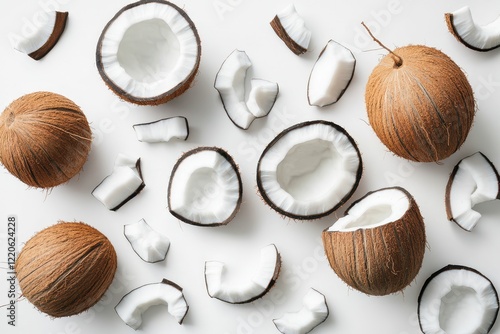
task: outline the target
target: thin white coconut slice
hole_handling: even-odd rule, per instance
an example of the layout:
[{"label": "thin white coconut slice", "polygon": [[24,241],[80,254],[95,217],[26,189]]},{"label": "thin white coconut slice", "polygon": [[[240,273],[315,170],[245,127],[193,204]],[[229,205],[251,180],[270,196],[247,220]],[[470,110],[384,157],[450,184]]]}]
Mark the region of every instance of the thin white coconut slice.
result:
[{"label": "thin white coconut slice", "polygon": [[297,312],[287,313],[281,317],[273,320],[276,327],[282,334],[305,334],[310,332],[315,328],[326,320],[329,315],[329,310],[327,305],[325,296],[316,290],[311,288],[303,299],[303,308]]},{"label": "thin white coconut slice", "polygon": [[272,287],[278,278],[281,266],[281,258],[275,245],[271,244],[261,249],[260,256],[260,262],[259,266],[251,278],[237,285],[228,283],[224,278],[224,274],[225,264],[217,261],[207,261],[205,264],[205,279],[207,290],[209,296],[231,304],[237,304],[248,303],[260,298],[266,294]]},{"label": "thin white coconut slice", "polygon": [[476,204],[485,202],[500,198],[500,177],[495,167],[489,159],[480,152],[474,154],[461,160],[455,167],[447,184],[445,201],[448,219],[454,221],[462,228],[468,231],[473,229],[481,217],[481,214],[473,209]]},{"label": "thin white coconut slice", "polygon": [[259,191],[266,203],[279,213],[294,219],[314,219],[329,215],[349,199],[357,187],[362,174],[362,161],[360,153],[352,137],[341,127],[334,123],[325,121],[311,121],[298,124],[283,131],[267,146],[260,158],[257,169],[257,183]]},{"label": "thin white coconut slice", "polygon": [[263,117],[267,116],[272,109],[276,101],[279,91],[279,87],[277,83],[276,83],[261,79],[251,79],[251,88],[248,99],[247,104],[248,110],[257,118]]},{"label": "thin white coconut slice", "polygon": [[168,207],[172,215],[189,224],[201,226],[218,226],[227,224],[233,219],[240,207],[242,199],[242,183],[238,168],[231,156],[225,151],[219,148],[211,147],[200,147],[186,153],[178,160],[173,169],[168,188]]},{"label": "thin white coconut slice", "polygon": [[167,142],[173,139],[187,140],[189,133],[189,127],[187,119],[184,117],[179,116],[162,119],[154,122],[133,125],[133,129],[134,129],[138,140],[142,142],[154,143],[159,142]]},{"label": "thin white coconut slice", "polygon": [[468,267],[456,265],[448,265],[430,276],[424,284],[418,299],[418,316],[421,330],[425,334],[456,334],[460,333],[467,334],[488,334],[496,320],[499,308],[498,296],[495,288],[490,280],[478,271]]},{"label": "thin white coconut slice", "polygon": [[322,107],[333,104],[341,98],[349,85],[354,75],[356,60],[351,51],[337,42],[330,40],[320,54],[313,68],[309,78],[307,90],[308,101],[310,105]]},{"label": "thin white coconut slice", "polygon": [[150,307],[158,305],[166,305],[168,313],[172,315],[179,324],[182,324],[185,317],[188,311],[189,307],[183,295],[182,288],[175,283],[163,278],[162,282],[149,284],[140,287],[133,290],[124,296],[116,306],[115,310],[118,315],[127,325],[136,330],[142,325],[142,316]]},{"label": "thin white coconut slice", "polygon": [[311,31],[306,27],[304,19],[298,14],[294,5],[290,4],[276,15],[270,23],[273,29],[291,51],[298,55],[305,53],[308,49],[311,37]]},{"label": "thin white coconut slice", "polygon": [[469,6],[465,6],[451,13],[446,13],[445,16],[449,31],[453,34],[458,41],[473,50],[485,52],[500,47],[500,17],[486,25],[480,25],[476,24],[473,18]]},{"label": "thin white coconut slice", "polygon": [[165,260],[168,251],[170,246],[170,240],[164,235],[152,229],[143,218],[141,220],[135,223],[126,225],[124,227],[124,234],[134,250],[139,257],[146,262],[154,263]]}]

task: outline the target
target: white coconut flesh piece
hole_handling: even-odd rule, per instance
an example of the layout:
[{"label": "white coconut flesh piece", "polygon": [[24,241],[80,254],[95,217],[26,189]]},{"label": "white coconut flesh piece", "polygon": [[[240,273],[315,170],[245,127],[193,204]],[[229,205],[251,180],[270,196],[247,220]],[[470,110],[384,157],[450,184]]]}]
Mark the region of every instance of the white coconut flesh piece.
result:
[{"label": "white coconut flesh piece", "polygon": [[124,235],[137,255],[146,262],[154,263],[165,260],[168,251],[170,246],[170,240],[164,235],[152,229],[143,218],[141,220],[135,223],[126,225],[124,227]]},{"label": "white coconut flesh piece", "polygon": [[187,140],[189,133],[189,127],[187,119],[184,117],[178,116],[159,120],[154,122],[133,125],[133,128],[139,141],[151,143],[164,142],[168,142],[173,139]]},{"label": "white coconut flesh piece", "polygon": [[182,324],[185,317],[188,311],[189,307],[184,297],[181,287],[165,278],[162,282],[149,284],[145,285],[133,290],[124,296],[116,306],[115,310],[118,315],[127,325],[136,330],[142,326],[142,315],[151,307],[158,305],[166,305],[168,313],[173,316],[178,323]]},{"label": "white coconut flesh piece", "polygon": [[224,225],[230,222],[238,212],[242,199],[242,183],[238,168],[231,156],[224,150],[212,147],[200,147],[184,154],[177,162],[172,171],[168,191],[168,206],[172,215],[189,224],[203,226],[215,226]]},{"label": "white coconut flesh piece", "polygon": [[310,332],[315,328],[326,320],[329,314],[329,310],[327,305],[325,296],[316,290],[311,288],[303,298],[303,307],[297,312],[286,313],[282,317],[273,320],[276,327],[282,334],[305,334]]},{"label": "white coconut flesh piece", "polygon": [[500,17],[493,21],[485,25],[478,25],[474,20],[469,7],[465,6],[451,13],[444,14],[450,31],[461,43],[470,48],[477,51],[488,51],[500,47]]},{"label": "white coconut flesh piece", "polygon": [[285,130],[274,139],[265,149],[259,161],[257,169],[257,182],[260,193],[267,204],[281,214],[296,219],[316,219],[331,213],[344,203],[352,194],[357,187],[362,173],[362,160],[358,149],[354,141],[344,129],[334,123],[323,121],[310,121],[293,126]]},{"label": "white coconut flesh piece", "polygon": [[264,117],[267,116],[272,109],[276,101],[279,91],[279,87],[277,83],[276,83],[261,79],[251,79],[251,87],[249,95],[247,102],[247,106],[250,113],[256,118]]},{"label": "white coconut flesh piece", "polygon": [[500,177],[495,167],[489,159],[480,152],[474,154],[461,160],[455,167],[450,177],[446,190],[446,207],[449,220],[456,222],[459,226],[468,231],[473,229],[481,217],[480,213],[473,209],[475,205],[500,198]]},{"label": "white coconut flesh piece", "polygon": [[111,174],[104,179],[92,192],[92,195],[102,203],[109,210],[115,211],[137,195],[145,186],[142,176],[140,165],[140,158],[133,158],[123,154],[119,154],[116,159],[114,168]]},{"label": "white coconut flesh piece", "polygon": [[323,107],[337,102],[342,96],[351,82],[355,71],[356,59],[350,50],[335,41],[330,40],[325,47],[319,56],[311,72],[308,84],[307,92],[309,105]]},{"label": "white coconut flesh piece", "polygon": [[435,273],[425,282],[418,299],[418,315],[421,329],[424,334],[484,334],[489,333],[497,317],[499,305],[497,292],[491,281],[475,269],[456,265],[448,265]]},{"label": "white coconut flesh piece", "polygon": [[298,55],[305,53],[308,49],[311,37],[311,31],[306,27],[304,19],[298,14],[294,5],[290,4],[277,14],[270,23],[275,32],[291,51]]},{"label": "white coconut flesh piece", "polygon": [[260,254],[260,262],[258,267],[251,277],[244,281],[232,284],[227,281],[224,274],[225,270],[225,263],[217,261],[207,261],[205,264],[205,280],[208,293],[210,297],[215,298],[228,303],[237,304],[248,303],[260,298],[266,294],[272,287],[278,278],[281,266],[281,258],[275,245],[271,244],[261,249]]}]

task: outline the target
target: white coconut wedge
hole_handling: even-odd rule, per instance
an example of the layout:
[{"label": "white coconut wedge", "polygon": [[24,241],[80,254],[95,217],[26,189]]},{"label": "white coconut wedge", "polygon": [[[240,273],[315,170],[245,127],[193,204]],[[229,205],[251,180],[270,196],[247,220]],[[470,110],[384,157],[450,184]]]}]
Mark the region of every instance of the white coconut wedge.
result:
[{"label": "white coconut wedge", "polygon": [[39,60],[48,54],[57,43],[59,40],[65,29],[68,17],[68,12],[59,12],[56,11],[52,12],[46,12],[47,18],[39,28],[33,31],[31,35],[20,38],[13,41],[13,48],[21,52],[26,54],[35,60]]},{"label": "white coconut wedge", "polygon": [[465,6],[451,13],[445,13],[445,19],[450,33],[460,42],[467,47],[474,50],[484,52],[500,47],[500,17],[493,21],[485,25],[479,25],[474,21],[469,6]]},{"label": "white coconut wedge", "polygon": [[325,296],[316,290],[311,288],[303,298],[303,308],[297,312],[287,313],[281,317],[273,320],[276,327],[282,334],[305,334],[310,332],[326,320],[329,315],[329,310]]},{"label": "white coconut wedge", "polygon": [[146,262],[153,263],[165,260],[167,254],[170,246],[170,240],[164,235],[152,229],[143,218],[139,221],[132,224],[128,224],[124,226],[124,235],[137,255]]},{"label": "white coconut wedge", "polygon": [[179,158],[172,171],[168,188],[168,208],[172,215],[186,223],[201,226],[218,226],[227,224],[233,219],[239,210],[242,199],[242,183],[238,167],[230,155],[222,149],[213,147],[200,147],[186,153]]},{"label": "white coconut wedge", "polygon": [[272,109],[277,99],[279,91],[279,87],[277,83],[276,83],[261,79],[251,79],[251,87],[249,95],[247,102],[247,106],[250,113],[252,113],[255,118],[266,117]]},{"label": "white coconut wedge", "polygon": [[359,184],[362,173],[362,159],[356,144],[350,135],[341,127],[334,123],[325,121],[310,121],[295,125],[281,132],[266,148],[260,158],[257,168],[257,183],[260,194],[266,203],[280,214],[295,219],[309,220],[326,216],[334,211],[349,199]]},{"label": "white coconut wedge", "polygon": [[96,55],[96,62],[99,73],[108,87],[122,99],[140,105],[158,105],[169,101],[185,92],[192,84],[199,67],[201,55],[201,45],[199,36],[194,24],[185,11],[172,3],[160,0],[144,0],[128,5],[119,11],[105,27],[98,41]]},{"label": "white coconut wedge", "polygon": [[448,265],[431,275],[426,281],[423,286],[418,299],[418,317],[421,329],[424,334],[463,333],[485,334],[490,332],[497,318],[499,307],[499,302],[497,292],[491,281],[477,270],[468,267],[457,265]]},{"label": "white coconut wedge", "polygon": [[278,278],[281,266],[281,257],[275,245],[271,244],[261,249],[260,256],[260,262],[259,266],[251,277],[247,280],[238,284],[231,284],[226,281],[224,275],[225,263],[216,261],[207,261],[205,264],[205,279],[207,291],[211,298],[215,298],[228,303],[237,304],[249,303],[258,299],[265,295],[273,286]]},{"label": "white coconut wedge", "polygon": [[270,23],[271,26],[278,36],[292,52],[298,55],[305,53],[308,49],[311,37],[311,31],[306,27],[304,19],[298,14],[294,5],[290,4],[276,15]]},{"label": "white coconut wedge", "polygon": [[323,107],[337,102],[343,95],[350,83],[354,75],[355,70],[356,60],[351,51],[337,42],[330,40],[320,54],[313,68],[308,81],[307,93],[308,101],[311,106]]},{"label": "white coconut wedge", "polygon": [[480,213],[473,209],[475,205],[497,199],[500,199],[500,177],[493,163],[481,152],[476,153],[463,159],[456,165],[451,174],[446,189],[446,193],[445,200],[448,219],[453,221],[466,231],[470,231],[474,228],[481,217]]},{"label": "white coconut wedge", "polygon": [[189,133],[189,125],[187,120],[185,117],[177,116],[159,120],[154,122],[137,124],[132,126],[135,132],[138,140],[142,142],[154,143],[161,142],[168,142],[173,139],[183,140],[187,140]]},{"label": "white coconut wedge", "polygon": [[115,310],[118,315],[127,325],[136,330],[142,326],[142,315],[151,307],[158,305],[166,305],[168,313],[173,316],[178,323],[182,324],[185,317],[188,311],[189,307],[183,295],[182,288],[175,283],[163,278],[162,282],[149,284],[140,287],[133,290],[124,296],[116,306]]}]

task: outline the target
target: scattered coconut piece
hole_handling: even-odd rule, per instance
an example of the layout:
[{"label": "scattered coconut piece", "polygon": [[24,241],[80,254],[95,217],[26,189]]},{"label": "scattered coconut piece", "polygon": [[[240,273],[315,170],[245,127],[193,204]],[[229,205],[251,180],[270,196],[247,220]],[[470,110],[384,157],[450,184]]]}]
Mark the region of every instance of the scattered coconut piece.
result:
[{"label": "scattered coconut piece", "polygon": [[146,262],[154,263],[165,260],[168,251],[170,246],[170,240],[164,235],[152,229],[143,218],[136,223],[130,224],[124,226],[124,234],[134,250],[139,257]]},{"label": "scattered coconut piece", "polygon": [[295,125],[281,132],[266,148],[260,158],[257,169],[257,183],[260,194],[268,205],[279,213],[294,219],[316,219],[330,214],[348,200],[358,186],[362,173],[362,159],[356,144],[349,134],[341,127],[334,123],[325,121],[310,121]]},{"label": "scattered coconut piece", "polygon": [[102,203],[110,210],[115,211],[137,195],[145,186],[141,171],[140,162],[140,158],[133,158],[121,153],[116,158],[114,169],[112,173],[108,176],[92,191],[92,195]]},{"label": "scattered coconut piece", "polygon": [[418,299],[418,317],[421,330],[425,334],[454,333],[466,333],[485,334],[490,332],[496,320],[499,309],[499,302],[497,292],[491,281],[485,276],[473,268],[457,265],[448,265],[431,275],[426,281],[423,286]]},{"label": "scattered coconut piece", "polygon": [[168,208],[172,215],[189,224],[201,226],[218,226],[227,224],[232,220],[239,210],[242,200],[242,182],[237,165],[229,154],[222,149],[214,147],[199,147],[184,154],[179,158],[172,171],[168,188]]},{"label": "scattered coconut piece", "polygon": [[154,143],[159,142],[167,142],[173,139],[187,140],[189,133],[189,127],[187,119],[181,116],[177,116],[159,120],[154,122],[133,125],[133,129],[134,129],[138,140],[142,142]]},{"label": "scattered coconut piece", "polygon": [[476,153],[463,159],[456,165],[451,174],[446,189],[446,193],[445,200],[448,219],[453,221],[466,231],[471,231],[475,226],[481,217],[481,214],[473,209],[476,204],[482,203],[500,198],[500,177],[494,165],[485,155],[480,152]]},{"label": "scattered coconut piece", "polygon": [[237,285],[231,285],[224,280],[224,272],[225,264],[217,261],[207,261],[205,264],[205,280],[208,294],[211,298],[215,298],[228,303],[235,304],[249,303],[264,296],[273,286],[278,278],[281,266],[281,257],[275,245],[271,244],[261,249],[260,256],[260,263],[258,268],[251,277],[247,281]]},{"label": "scattered coconut piece", "polygon": [[421,267],[426,245],[425,226],[417,204],[411,195],[401,187],[386,188],[371,192],[355,202],[347,210],[345,215],[322,233],[324,248],[331,267],[344,282],[353,288],[369,295],[385,295],[401,291],[413,281]]},{"label": "scattered coconut piece", "polygon": [[337,102],[343,95],[350,83],[354,75],[356,60],[351,51],[337,42],[330,40],[320,54],[313,68],[309,78],[307,90],[308,101],[311,106],[323,107]]},{"label": "scattered coconut piece", "polygon": [[251,79],[251,88],[247,102],[247,106],[250,113],[251,113],[257,118],[263,117],[267,116],[272,109],[276,101],[279,91],[279,87],[277,83],[276,83],[261,79]]},{"label": "scattered coconut piece", "polygon": [[310,332],[326,320],[329,315],[329,310],[325,296],[318,291],[311,288],[303,298],[303,306],[301,310],[297,312],[289,313],[284,314],[282,317],[273,320],[276,327],[282,334],[305,334]]},{"label": "scattered coconut piece", "polygon": [[307,52],[311,37],[311,32],[306,26],[303,18],[298,14],[294,5],[290,4],[277,14],[270,23],[271,26],[278,36],[286,45],[289,49],[297,55]]},{"label": "scattered coconut piece", "polygon": [[168,313],[172,315],[179,324],[182,324],[189,308],[182,291],[181,287],[175,283],[164,278],[160,283],[155,283],[147,284],[133,290],[124,296],[116,306],[115,310],[118,315],[127,325],[136,330],[142,325],[142,316],[150,307],[158,305],[166,305]]}]

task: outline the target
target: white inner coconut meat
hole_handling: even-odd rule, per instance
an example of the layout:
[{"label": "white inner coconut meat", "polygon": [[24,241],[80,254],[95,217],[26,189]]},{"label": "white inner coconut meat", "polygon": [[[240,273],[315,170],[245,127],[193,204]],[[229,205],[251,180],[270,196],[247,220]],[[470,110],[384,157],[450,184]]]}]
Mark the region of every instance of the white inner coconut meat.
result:
[{"label": "white inner coconut meat", "polygon": [[29,54],[34,52],[38,50],[48,41],[52,34],[54,30],[56,23],[56,19],[57,13],[54,11],[45,13],[45,19],[39,27],[39,28],[32,31],[31,30],[31,34],[27,35],[22,38],[14,40],[12,47],[17,50],[24,53]]},{"label": "white inner coconut meat", "polygon": [[154,122],[138,124],[134,125],[133,128],[139,141],[151,143],[162,142],[168,142],[173,139],[186,140],[189,135],[189,127],[187,119],[184,117],[179,116],[159,120]]},{"label": "white inner coconut meat", "polygon": [[273,107],[276,101],[279,90],[278,84],[276,83],[261,79],[251,79],[251,88],[248,99],[247,105],[249,112],[253,114],[255,118],[263,117],[267,116]]},{"label": "white inner coconut meat", "polygon": [[153,263],[165,260],[168,251],[170,246],[170,240],[164,235],[152,229],[143,218],[136,223],[130,224],[124,226],[124,234],[127,239],[138,256],[144,261]]},{"label": "white inner coconut meat", "polygon": [[[311,38],[311,31],[307,28],[304,20],[298,13],[294,5],[290,4],[278,13],[273,21],[279,21],[274,23],[280,25],[277,27],[272,26],[285,43],[294,53],[299,54],[306,52],[309,46]],[[290,45],[290,41],[296,44],[298,46]],[[281,36],[283,34],[286,36]]]}]

